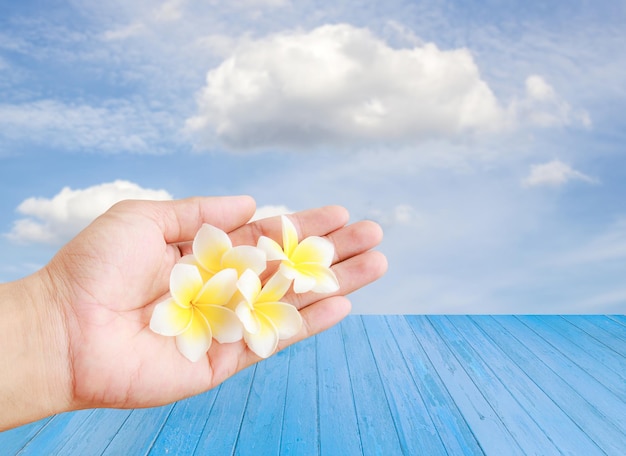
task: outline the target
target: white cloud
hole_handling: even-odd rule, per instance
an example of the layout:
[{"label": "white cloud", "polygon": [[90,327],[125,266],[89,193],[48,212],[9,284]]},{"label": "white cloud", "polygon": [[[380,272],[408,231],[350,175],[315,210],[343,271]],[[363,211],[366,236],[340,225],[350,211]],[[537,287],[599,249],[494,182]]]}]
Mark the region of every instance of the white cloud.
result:
[{"label": "white cloud", "polygon": [[15,221],[13,228],[7,235],[9,239],[19,242],[33,242],[53,244],[60,244],[70,239],[93,220],[104,212],[117,202],[126,199],[136,199],[167,200],[173,197],[165,190],[145,189],[134,183],[122,180],[112,182],[75,190],[68,187],[63,188],[58,194],[51,198],[33,197],[26,199],[18,206],[17,211],[26,217]]},{"label": "white cloud", "polygon": [[525,97],[519,100],[514,100],[510,106],[510,113],[517,123],[546,128],[579,124],[588,129],[592,124],[591,117],[585,110],[572,108],[565,100],[558,95],[553,87],[542,77],[538,75],[529,75],[525,81]]},{"label": "white cloud", "polygon": [[527,93],[531,99],[540,100],[547,100],[554,99],[555,95],[554,89],[541,77],[537,75],[530,75],[526,80],[525,84]]},{"label": "white cloud", "polygon": [[578,180],[590,183],[596,183],[596,180],[572,168],[559,160],[553,160],[544,164],[532,165],[530,173],[527,177],[522,180],[522,185],[527,187],[548,186],[559,187],[571,180]]},{"label": "white cloud", "polygon": [[335,144],[398,141],[417,141],[435,137],[457,136],[469,133],[498,130],[504,127],[506,114],[481,75],[468,49],[441,50],[431,43],[409,49],[394,49],[365,29],[341,24],[323,26],[308,32],[279,33],[260,40],[245,42],[217,67],[208,73],[206,85],[199,98],[199,114],[187,121],[188,128],[210,144],[216,136],[231,146],[238,148],[260,148],[276,146],[309,147],[327,143]]}]

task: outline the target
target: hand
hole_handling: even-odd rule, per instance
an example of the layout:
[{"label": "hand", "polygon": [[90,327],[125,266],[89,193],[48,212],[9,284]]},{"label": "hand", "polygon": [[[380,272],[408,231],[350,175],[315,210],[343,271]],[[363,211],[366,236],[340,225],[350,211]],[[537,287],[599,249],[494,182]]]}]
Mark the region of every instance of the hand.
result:
[{"label": "hand", "polygon": [[[167,296],[170,271],[181,256],[190,252],[190,242],[202,223],[210,223],[229,233],[234,245],[255,245],[259,236],[264,235],[281,242],[280,218],[272,218],[246,224],[254,211],[254,201],[248,197],[217,197],[162,202],[128,201],[117,204],[61,249],[49,264],[37,274],[39,295],[47,298],[38,319],[42,328],[40,346],[47,364],[46,383],[55,386],[57,402],[47,407],[46,413],[83,408],[104,407],[130,408],[161,405],[208,390],[259,359],[241,342],[230,344],[213,343],[205,359],[191,364],[176,348],[174,339],[154,334],[148,327],[153,307]],[[350,312],[350,304],[345,295],[379,278],[387,268],[383,254],[369,250],[380,242],[382,235],[380,228],[372,222],[360,222],[346,226],[348,215],[344,208],[332,206],[290,215],[302,238],[311,235],[326,236],[335,246],[336,256],[333,268],[339,280],[340,290],[332,296],[288,294],[283,300],[300,308],[304,323],[301,332],[291,339],[281,342],[279,349],[322,331],[337,323]]]}]

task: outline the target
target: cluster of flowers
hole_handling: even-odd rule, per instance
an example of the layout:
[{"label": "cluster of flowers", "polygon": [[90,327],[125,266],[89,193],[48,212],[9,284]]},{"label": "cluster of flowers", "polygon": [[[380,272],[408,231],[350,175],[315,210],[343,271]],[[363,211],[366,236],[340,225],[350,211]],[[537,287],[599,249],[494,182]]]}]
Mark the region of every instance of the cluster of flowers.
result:
[{"label": "cluster of flowers", "polygon": [[[170,297],[155,306],[149,327],[158,334],[175,337],[178,350],[193,363],[198,360],[209,350],[213,337],[220,343],[238,342],[243,338],[248,347],[260,357],[266,358],[275,352],[279,341],[297,335],[302,325],[302,317],[294,305],[280,301],[293,283],[293,292],[298,293],[312,292],[331,293],[339,289],[337,278],[330,267],[334,257],[333,244],[322,237],[310,236],[299,242],[296,228],[286,216],[282,216],[282,246],[264,235],[258,239],[257,246],[233,246],[226,232],[205,223],[195,236],[192,247],[192,254],[184,256],[172,269],[170,277]],[[267,261],[279,260],[280,264],[274,275],[262,286],[260,276],[267,267]]]}]

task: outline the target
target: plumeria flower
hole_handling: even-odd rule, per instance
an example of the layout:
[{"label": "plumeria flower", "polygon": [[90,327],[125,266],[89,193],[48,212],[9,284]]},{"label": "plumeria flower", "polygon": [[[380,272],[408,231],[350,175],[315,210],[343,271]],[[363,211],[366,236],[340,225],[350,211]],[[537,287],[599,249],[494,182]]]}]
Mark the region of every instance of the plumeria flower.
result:
[{"label": "plumeria flower", "polygon": [[334,272],[330,269],[334,256],[334,248],[331,242],[321,237],[313,236],[307,237],[298,244],[298,235],[294,225],[286,216],[282,216],[282,229],[283,245],[282,249],[276,241],[264,236],[259,238],[257,246],[266,253],[268,260],[281,260],[279,271],[286,278],[294,281],[294,292],[301,293],[312,291],[322,293],[330,293],[339,290],[339,284]]},{"label": "plumeria flower", "polygon": [[208,224],[203,224],[194,239],[192,246],[193,255],[188,255],[182,258],[180,262],[196,265],[200,271],[205,281],[221,270],[231,268],[236,270],[239,277],[245,270],[249,269],[260,275],[266,269],[266,257],[263,251],[253,246],[241,246],[233,247],[229,237],[223,230]]},{"label": "plumeria flower", "polygon": [[235,311],[243,325],[243,337],[249,348],[261,358],[266,358],[274,353],[280,340],[292,337],[298,333],[302,325],[301,315],[293,305],[279,301],[289,288],[291,281],[280,274],[274,274],[262,288],[260,278],[252,270],[246,270],[237,282],[237,287],[244,299],[240,302]]},{"label": "plumeria flower", "polygon": [[233,311],[223,306],[229,301],[237,289],[238,275],[236,269],[224,269],[216,273],[205,283],[197,267],[187,264],[177,263],[172,270],[170,277],[170,291],[171,297],[155,306],[150,323],[151,330],[164,336],[175,336],[178,350],[188,359],[193,362],[199,360],[209,349],[214,338],[221,343],[228,343],[240,341],[243,335],[241,323]]}]

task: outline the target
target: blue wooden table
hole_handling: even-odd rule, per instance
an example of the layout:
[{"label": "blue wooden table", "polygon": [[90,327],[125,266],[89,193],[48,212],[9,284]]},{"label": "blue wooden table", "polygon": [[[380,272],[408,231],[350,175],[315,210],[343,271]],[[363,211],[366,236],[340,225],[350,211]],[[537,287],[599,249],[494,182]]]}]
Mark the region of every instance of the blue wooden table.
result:
[{"label": "blue wooden table", "polygon": [[210,392],[163,407],[139,410],[87,410],[59,415],[0,434],[0,454],[46,455],[235,454],[337,455],[368,454],[391,455],[530,455],[626,455],[626,316],[350,316],[340,325],[316,337],[296,345],[263,362],[244,371]]}]

